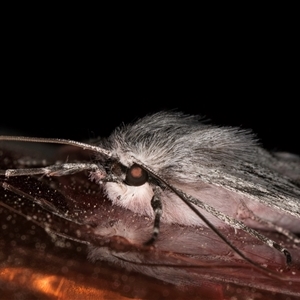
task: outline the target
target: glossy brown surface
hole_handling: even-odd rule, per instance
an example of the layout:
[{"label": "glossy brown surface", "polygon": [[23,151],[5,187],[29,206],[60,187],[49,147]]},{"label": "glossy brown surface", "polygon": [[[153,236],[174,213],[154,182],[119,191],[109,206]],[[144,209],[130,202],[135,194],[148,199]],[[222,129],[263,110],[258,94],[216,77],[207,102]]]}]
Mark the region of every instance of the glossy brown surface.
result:
[{"label": "glossy brown surface", "polygon": [[[284,256],[277,251],[238,231],[237,233],[228,228],[223,230],[225,235],[249,257],[257,262],[266,264],[267,269],[276,274],[270,276],[258,270],[240,258],[216,236],[207,229],[184,228],[180,226],[162,224],[159,238],[154,247],[147,248],[141,247],[142,242],[151,234],[152,222],[116,207],[111,207],[110,202],[104,200],[100,188],[90,182],[85,174],[54,179],[21,177],[6,179],[2,175],[0,179],[5,188],[0,188],[0,299],[197,299],[300,299],[300,251],[292,242],[275,233],[264,233],[286,246],[293,256],[293,263],[290,269],[286,269]],[[5,160],[1,159],[0,170],[18,165],[11,152],[5,152]],[[97,258],[96,262],[91,261],[88,257]]]}]

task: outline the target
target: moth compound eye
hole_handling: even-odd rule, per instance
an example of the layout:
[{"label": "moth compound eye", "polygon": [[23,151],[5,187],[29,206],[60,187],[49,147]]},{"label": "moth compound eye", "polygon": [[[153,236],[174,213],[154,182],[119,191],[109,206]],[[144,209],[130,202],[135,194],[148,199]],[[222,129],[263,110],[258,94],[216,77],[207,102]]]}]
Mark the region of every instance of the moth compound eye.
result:
[{"label": "moth compound eye", "polygon": [[134,164],[127,170],[125,182],[129,185],[132,186],[138,186],[142,185],[146,182],[148,181],[148,174],[146,171],[136,164]]}]

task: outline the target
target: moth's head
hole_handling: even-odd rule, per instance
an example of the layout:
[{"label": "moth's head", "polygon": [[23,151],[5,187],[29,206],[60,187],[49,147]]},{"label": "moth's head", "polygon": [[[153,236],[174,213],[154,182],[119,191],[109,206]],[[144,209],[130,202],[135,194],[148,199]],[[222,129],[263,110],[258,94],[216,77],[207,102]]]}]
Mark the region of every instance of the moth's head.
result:
[{"label": "moth's head", "polygon": [[116,160],[110,160],[100,165],[99,171],[93,172],[91,174],[91,179],[101,184],[105,184],[109,182],[113,182],[130,186],[135,186],[135,187],[144,185],[149,180],[149,176],[147,171],[139,165],[135,163],[128,167]]},{"label": "moth's head", "polygon": [[153,196],[153,183],[147,171],[143,167],[136,163],[133,163],[130,167],[125,166],[116,160],[106,161],[105,166],[102,166],[101,170],[97,171],[91,173],[91,179],[97,182],[102,186],[107,197],[114,204],[130,210],[141,215],[153,216],[153,210],[151,206],[151,200]]}]

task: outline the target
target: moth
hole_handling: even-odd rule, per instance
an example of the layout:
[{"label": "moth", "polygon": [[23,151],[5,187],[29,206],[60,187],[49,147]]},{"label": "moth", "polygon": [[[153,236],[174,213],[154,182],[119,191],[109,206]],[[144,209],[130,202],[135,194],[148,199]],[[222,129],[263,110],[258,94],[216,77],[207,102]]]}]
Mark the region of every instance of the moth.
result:
[{"label": "moth", "polygon": [[[300,199],[300,157],[286,153],[270,153],[260,146],[251,131],[230,127],[220,127],[209,124],[199,117],[176,112],[159,112],[147,116],[131,124],[119,127],[106,139],[101,139],[91,143],[83,143],[69,140],[36,138],[16,136],[0,136],[0,141],[30,142],[65,145],[68,152],[75,148],[90,155],[87,160],[61,161],[38,167],[33,167],[33,161],[18,160],[18,168],[6,168],[0,171],[2,187],[6,190],[28,199],[39,207],[38,215],[42,212],[38,222],[49,233],[88,245],[88,256],[91,261],[107,260],[129,269],[157,277],[172,283],[187,282],[197,285],[199,278],[205,278],[194,269],[213,266],[219,273],[224,264],[239,261],[240,269],[247,262],[255,271],[273,279],[281,276],[278,270],[287,270],[286,280],[299,282],[299,270],[295,271],[292,266],[299,263]],[[36,178],[42,182],[49,177],[55,191],[59,190],[70,199],[75,199],[79,188],[74,186],[73,192],[62,186],[73,186],[72,180],[86,180],[88,186],[93,184],[99,187],[99,193],[103,192],[106,200],[97,202],[97,195],[81,204],[80,199],[66,203],[58,201],[53,194],[50,198],[33,195],[19,182],[17,178]],[[213,249],[216,243],[220,251],[207,265],[207,254]],[[0,205],[15,211],[19,207],[2,201]],[[58,225],[61,220],[69,223],[67,233]],[[269,258],[260,258],[260,247],[267,251]],[[291,295],[298,295],[297,286],[290,287]],[[271,261],[277,263],[275,270],[265,265]],[[264,288],[273,289],[265,278]],[[224,259],[226,250],[233,257]],[[210,240],[210,245],[205,247],[204,239]],[[35,213],[31,213],[30,220],[34,221]],[[289,274],[289,270],[293,270],[294,277]],[[28,218],[29,213],[26,211],[23,215]],[[172,255],[165,256],[170,250]]]}]

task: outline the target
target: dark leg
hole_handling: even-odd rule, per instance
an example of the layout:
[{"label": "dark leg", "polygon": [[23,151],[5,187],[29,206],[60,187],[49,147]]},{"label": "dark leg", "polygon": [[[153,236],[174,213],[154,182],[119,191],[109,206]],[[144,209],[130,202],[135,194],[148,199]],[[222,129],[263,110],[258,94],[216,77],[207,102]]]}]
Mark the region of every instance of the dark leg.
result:
[{"label": "dark leg", "polygon": [[151,205],[153,209],[154,213],[154,224],[152,237],[146,242],[145,241],[144,245],[148,246],[153,244],[157,238],[159,233],[160,221],[161,216],[162,212],[162,204],[160,198],[160,188],[157,186],[153,189],[154,193],[154,194],[151,200]]}]

